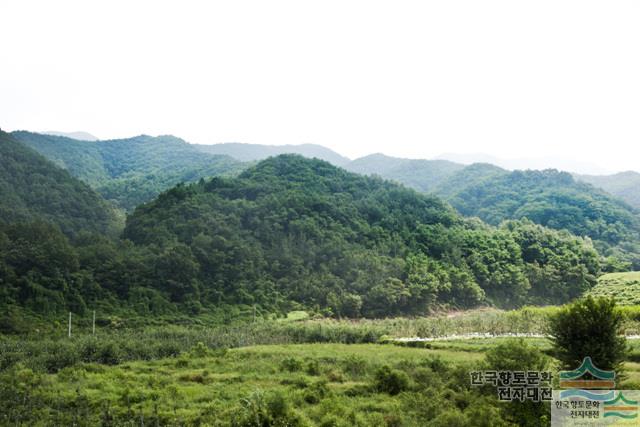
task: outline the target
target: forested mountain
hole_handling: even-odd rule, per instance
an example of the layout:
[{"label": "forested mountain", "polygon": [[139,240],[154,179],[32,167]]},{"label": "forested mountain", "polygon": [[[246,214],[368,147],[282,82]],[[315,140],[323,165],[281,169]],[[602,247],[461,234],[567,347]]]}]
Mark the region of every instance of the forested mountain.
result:
[{"label": "forested mountain", "polygon": [[327,161],[338,166],[343,166],[349,163],[349,159],[323,146],[314,144],[284,145],[267,145],[243,143],[219,143],[221,144],[204,145],[196,144],[195,147],[203,152],[220,155],[227,155],[241,161],[247,162],[263,160],[269,157],[284,154],[298,154],[310,158],[316,158]]},{"label": "forested mountain", "polygon": [[449,176],[432,191],[445,199],[449,199],[464,190],[470,185],[497,178],[508,174],[509,172],[495,165],[484,163],[477,163],[466,166],[455,173]]},{"label": "forested mountain", "polygon": [[640,215],[636,210],[619,199],[589,184],[578,181],[569,174],[555,170],[535,171],[508,171],[490,164],[473,164],[465,167],[454,162],[443,166],[437,161],[401,159],[379,155],[374,155],[355,160],[347,166],[350,170],[377,175],[397,181],[417,190],[437,194],[449,202],[464,216],[476,216],[495,226],[506,220],[527,218],[536,223],[555,229],[566,229],[575,235],[591,237],[603,254],[614,256],[617,260],[611,259],[611,268],[624,268],[617,261],[631,262],[635,268],[640,268]]},{"label": "forested mountain", "polygon": [[603,189],[609,193],[618,197],[637,209],[640,209],[640,173],[632,171],[628,171],[610,175],[575,175],[576,179],[586,182]]},{"label": "forested mountain", "polygon": [[10,134],[0,131],[0,222],[5,224],[23,221],[47,221],[56,225],[68,236],[73,236],[84,230],[111,234],[116,233],[122,222],[118,217],[115,209],[85,184],[73,177],[66,171],[58,167],[36,152],[15,140]]},{"label": "forested mountain", "polygon": [[397,158],[378,153],[356,159],[345,166],[347,170],[358,173],[369,175],[378,175],[382,177],[402,183],[407,186],[423,192],[430,192],[445,181],[453,174],[463,169],[463,165],[444,160],[418,160]]},{"label": "forested mountain", "polygon": [[570,174],[553,170],[544,171],[516,171],[473,182],[448,199],[459,212],[467,216],[477,216],[490,224],[496,225],[507,219],[527,218],[537,223],[556,229],[565,229],[576,235],[590,237],[604,255],[614,255],[620,259],[632,262],[636,267],[640,267],[640,218],[635,210],[622,201],[588,184],[576,181]]},{"label": "forested mountain", "polygon": [[285,302],[314,307],[342,316],[375,316],[422,313],[438,304],[470,307],[488,300],[502,306],[513,306],[528,302],[559,302],[579,294],[593,284],[599,268],[598,256],[588,242],[526,222],[511,222],[498,229],[473,221],[465,221],[440,200],[383,180],[353,174],[321,161],[290,155],[282,155],[262,162],[244,172],[236,179],[215,178],[209,182],[177,187],[163,194],[153,202],[139,207],[128,219],[124,235],[138,245],[154,247],[166,259],[165,278],[153,282],[161,285],[172,301],[194,301],[199,304],[240,303],[277,307]]},{"label": "forested mountain", "polygon": [[201,178],[236,172],[243,168],[241,163],[227,156],[202,153],[193,146],[178,138],[171,136],[150,137],[144,135],[128,139],[95,141],[81,141],[70,138],[21,131],[11,133],[15,138],[32,148],[87,183],[107,199],[113,201],[119,206],[129,211],[139,204],[150,200],[163,191],[181,182],[196,181]]},{"label": "forested mountain", "polygon": [[476,220],[465,220],[441,200],[384,180],[356,175],[319,160],[311,160],[295,155],[281,155],[258,163],[235,178],[219,177],[173,188],[149,203],[139,206],[127,220],[123,241],[118,241],[86,233],[76,237],[72,246],[64,235],[45,223],[21,223],[0,227],[0,306],[18,306],[49,314],[66,310],[81,312],[91,306],[105,312],[132,309],[141,314],[160,314],[179,310],[194,314],[211,307],[255,305],[274,313],[300,308],[337,316],[383,316],[425,313],[437,306],[471,307],[486,303],[508,308],[526,303],[559,303],[581,294],[595,284],[600,269],[599,256],[588,241],[524,221],[511,221],[495,229]]}]

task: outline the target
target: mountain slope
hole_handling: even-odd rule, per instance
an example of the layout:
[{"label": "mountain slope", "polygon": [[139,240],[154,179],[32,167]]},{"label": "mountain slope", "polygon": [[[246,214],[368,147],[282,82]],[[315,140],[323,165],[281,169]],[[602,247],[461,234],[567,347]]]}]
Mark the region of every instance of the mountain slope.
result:
[{"label": "mountain slope", "polygon": [[431,192],[435,188],[445,181],[448,177],[464,168],[462,165],[444,160],[433,160],[405,159],[392,157],[377,153],[357,159],[345,165],[346,169],[353,172],[369,175],[378,175],[385,178],[399,182],[411,188],[424,192]]},{"label": "mountain slope", "polygon": [[497,166],[485,163],[476,163],[465,167],[450,175],[435,188],[432,191],[445,199],[449,199],[465,189],[470,185],[475,184],[499,177],[508,174],[509,172]]},{"label": "mountain slope", "polygon": [[609,193],[618,197],[637,209],[640,209],[640,173],[632,171],[628,171],[610,175],[575,175],[576,179],[593,185],[604,190]]},{"label": "mountain slope", "polygon": [[323,146],[314,144],[284,145],[266,145],[242,143],[220,143],[222,144],[202,145],[199,144],[193,145],[199,150],[205,153],[230,156],[238,160],[246,162],[263,160],[269,157],[284,154],[298,154],[308,158],[316,158],[327,161],[337,166],[342,166],[348,163],[349,159]]},{"label": "mountain slope", "polygon": [[15,222],[41,220],[57,224],[66,235],[74,235],[83,230],[104,233],[114,233],[120,226],[115,210],[88,186],[73,177],[66,171],[58,167],[39,154],[19,142],[9,134],[0,131],[0,221],[6,224]]},{"label": "mountain slope", "polygon": [[458,211],[467,216],[477,216],[491,224],[497,224],[508,219],[527,218],[539,224],[556,229],[565,229],[575,234],[592,238],[604,253],[618,255],[640,266],[640,218],[635,210],[622,201],[588,184],[576,181],[570,174],[553,170],[544,171],[516,171],[471,183],[447,199]]},{"label": "mountain slope", "polygon": [[[400,159],[377,154],[355,160],[346,166],[352,171],[369,174],[373,173],[399,182],[419,191],[437,194],[449,202],[464,216],[477,216],[489,224],[497,225],[506,220],[528,218],[536,223],[556,229],[566,229],[575,234],[592,238],[603,253],[633,264],[636,268],[640,268],[640,217],[637,211],[622,201],[600,189],[572,178],[570,174],[553,170],[539,171],[508,171],[493,165],[480,163],[464,166],[452,162]],[[610,183],[609,188],[614,188],[621,193],[632,194],[635,175],[631,173],[612,180],[615,184]],[[599,184],[608,184],[602,179]]]},{"label": "mountain slope", "polygon": [[216,175],[236,172],[243,168],[239,162],[227,156],[212,155],[203,153],[181,139],[171,136],[152,137],[144,135],[132,138],[91,142],[21,131],[12,133],[19,140],[42,154],[77,177],[86,182],[107,199],[113,201],[122,208],[130,210],[139,204],[150,200],[161,192],[181,182],[189,182]]},{"label": "mountain slope", "polygon": [[526,222],[512,222],[499,229],[488,227],[476,221],[466,221],[440,200],[380,179],[360,176],[335,167],[326,162],[293,155],[281,155],[261,162],[233,179],[215,178],[208,182],[177,186],[150,203],[138,207],[128,219],[124,235],[140,246],[156,248],[168,260],[162,278],[153,281],[174,301],[205,306],[212,303],[259,304],[269,307],[315,307],[327,313],[344,316],[382,316],[400,314],[423,313],[440,304],[469,308],[488,300],[500,306],[513,306],[526,302],[563,301],[594,285],[598,268],[598,256],[588,242]]}]

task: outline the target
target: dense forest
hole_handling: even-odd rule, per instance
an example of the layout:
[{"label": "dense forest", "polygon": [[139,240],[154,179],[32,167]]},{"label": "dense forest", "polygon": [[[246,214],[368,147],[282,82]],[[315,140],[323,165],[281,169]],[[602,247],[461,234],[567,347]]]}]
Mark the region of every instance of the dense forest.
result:
[{"label": "dense forest", "polygon": [[[215,301],[233,295],[234,301],[251,304],[265,297],[268,304],[277,305],[279,298],[328,309],[335,314],[349,316],[378,316],[405,313],[423,313],[436,304],[451,304],[462,307],[474,306],[487,300],[502,306],[513,306],[533,301],[561,301],[577,295],[592,285],[599,270],[598,256],[588,242],[540,227],[526,221],[507,223],[497,230],[475,221],[465,221],[440,200],[382,180],[352,174],[321,161],[285,155],[266,160],[244,172],[238,179],[215,179],[195,185],[175,188],[151,203],[137,209],[128,219],[125,236],[137,244],[154,245],[164,251],[179,251],[192,272],[189,282],[194,284],[191,294]],[[203,288],[200,283],[216,284]]]},{"label": "dense forest", "polygon": [[126,210],[131,210],[140,204],[151,200],[161,192],[181,182],[192,182],[204,177],[236,173],[243,167],[240,162],[227,156],[203,153],[190,144],[178,138],[171,136],[152,137],[144,135],[128,139],[97,141],[81,141],[65,137],[20,131],[11,133],[19,141],[39,152],[53,162],[66,169],[74,176],[86,182],[106,199],[112,201],[118,206]]},{"label": "dense forest", "polygon": [[[351,161],[324,147],[312,144],[273,146],[234,143],[209,145],[193,145],[172,136],[151,137],[143,136],[128,139],[93,142],[27,132],[13,132],[14,136],[87,183],[109,201],[129,212],[177,184],[215,176],[233,176],[250,166],[252,162],[282,153],[291,152],[322,159],[357,173],[376,175],[396,181],[421,192],[438,194],[465,216],[476,216],[497,227],[505,220],[527,218],[538,224],[559,230],[565,229],[576,235],[592,238],[595,247],[608,259],[603,267],[608,272],[640,267],[640,219],[636,210],[618,199],[567,174],[553,170],[541,171],[510,171],[488,164],[475,164],[467,166],[444,160],[410,160],[375,154]],[[614,186],[627,195],[634,194],[627,184],[619,184],[622,176],[600,177],[599,182]]]},{"label": "dense forest", "polygon": [[74,236],[82,230],[113,235],[118,233],[123,224],[123,219],[112,206],[95,193],[89,186],[73,177],[66,171],[56,166],[34,151],[15,140],[10,134],[0,131],[0,222],[5,224],[23,221],[46,221],[55,225],[67,236]]},{"label": "dense forest", "polygon": [[443,201],[386,181],[353,174],[322,161],[286,154],[259,163],[236,178],[217,178],[188,185],[180,185],[160,195],[155,201],[138,207],[128,219],[123,238],[116,240],[85,232],[70,241],[58,228],[39,222],[5,225],[0,231],[0,275],[3,285],[2,304],[49,314],[69,309],[79,312],[98,305],[103,311],[128,309],[142,314],[159,314],[180,311],[198,314],[203,308],[230,305],[254,305],[275,313],[303,307],[327,315],[353,317],[425,313],[439,306],[470,307],[488,303],[507,308],[528,303],[563,302],[592,287],[600,270],[599,257],[588,241],[524,221],[511,221],[496,229],[474,220],[464,220]]},{"label": "dense forest", "polygon": [[374,155],[353,161],[348,168],[357,172],[378,175],[401,183],[419,191],[437,194],[450,203],[464,216],[476,216],[495,226],[506,220],[527,218],[538,224],[560,230],[565,229],[576,235],[591,238],[602,253],[610,258],[608,269],[640,268],[640,221],[637,210],[622,201],[589,184],[579,181],[567,173],[554,170],[536,171],[508,171],[493,165],[479,163],[463,167],[455,162],[401,159],[380,155]]},{"label": "dense forest", "polygon": [[576,179],[589,183],[604,190],[609,193],[620,198],[637,209],[640,209],[640,173],[632,171],[627,171],[609,175],[575,175]]},{"label": "dense forest", "polygon": [[462,214],[468,216],[477,216],[491,224],[498,225],[504,220],[525,218],[554,229],[565,229],[576,235],[590,237],[603,254],[631,264],[636,268],[640,268],[640,218],[635,210],[623,202],[588,184],[577,182],[570,174],[553,170],[543,171],[516,171],[476,181],[448,199],[453,206]]},{"label": "dense forest", "polygon": [[444,182],[451,176],[463,169],[463,165],[445,160],[438,160],[404,159],[387,156],[379,153],[366,156],[355,160],[344,167],[352,172],[364,174],[373,174],[399,182],[411,188],[424,192],[432,192],[436,187]]}]

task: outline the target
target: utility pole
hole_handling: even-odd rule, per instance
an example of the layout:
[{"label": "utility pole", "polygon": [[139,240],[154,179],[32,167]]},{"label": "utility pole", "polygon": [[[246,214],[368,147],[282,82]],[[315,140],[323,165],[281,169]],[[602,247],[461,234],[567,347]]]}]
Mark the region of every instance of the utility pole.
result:
[{"label": "utility pole", "polygon": [[257,322],[256,321],[256,306],[254,303],[253,310],[253,323]]},{"label": "utility pole", "polygon": [[73,313],[69,312],[68,329],[68,335],[69,339],[71,336],[71,323],[72,319],[71,318],[72,314]]},{"label": "utility pole", "polygon": [[92,330],[92,334],[95,335],[95,315],[96,313],[94,309],[93,311],[93,315]]}]

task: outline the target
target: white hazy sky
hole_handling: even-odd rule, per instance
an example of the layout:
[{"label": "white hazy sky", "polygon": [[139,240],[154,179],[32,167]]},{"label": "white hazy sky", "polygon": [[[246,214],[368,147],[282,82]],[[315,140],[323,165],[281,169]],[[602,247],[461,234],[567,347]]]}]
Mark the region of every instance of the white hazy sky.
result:
[{"label": "white hazy sky", "polygon": [[244,142],[276,144],[319,143],[353,158],[376,151],[406,157],[429,158],[445,152],[481,152],[504,158],[531,157],[566,157],[614,171],[640,168],[640,1],[455,1],[205,1],[57,1],[3,0],[0,4],[0,125],[3,129],[88,131],[104,139],[142,134],[174,134],[195,143]]}]

